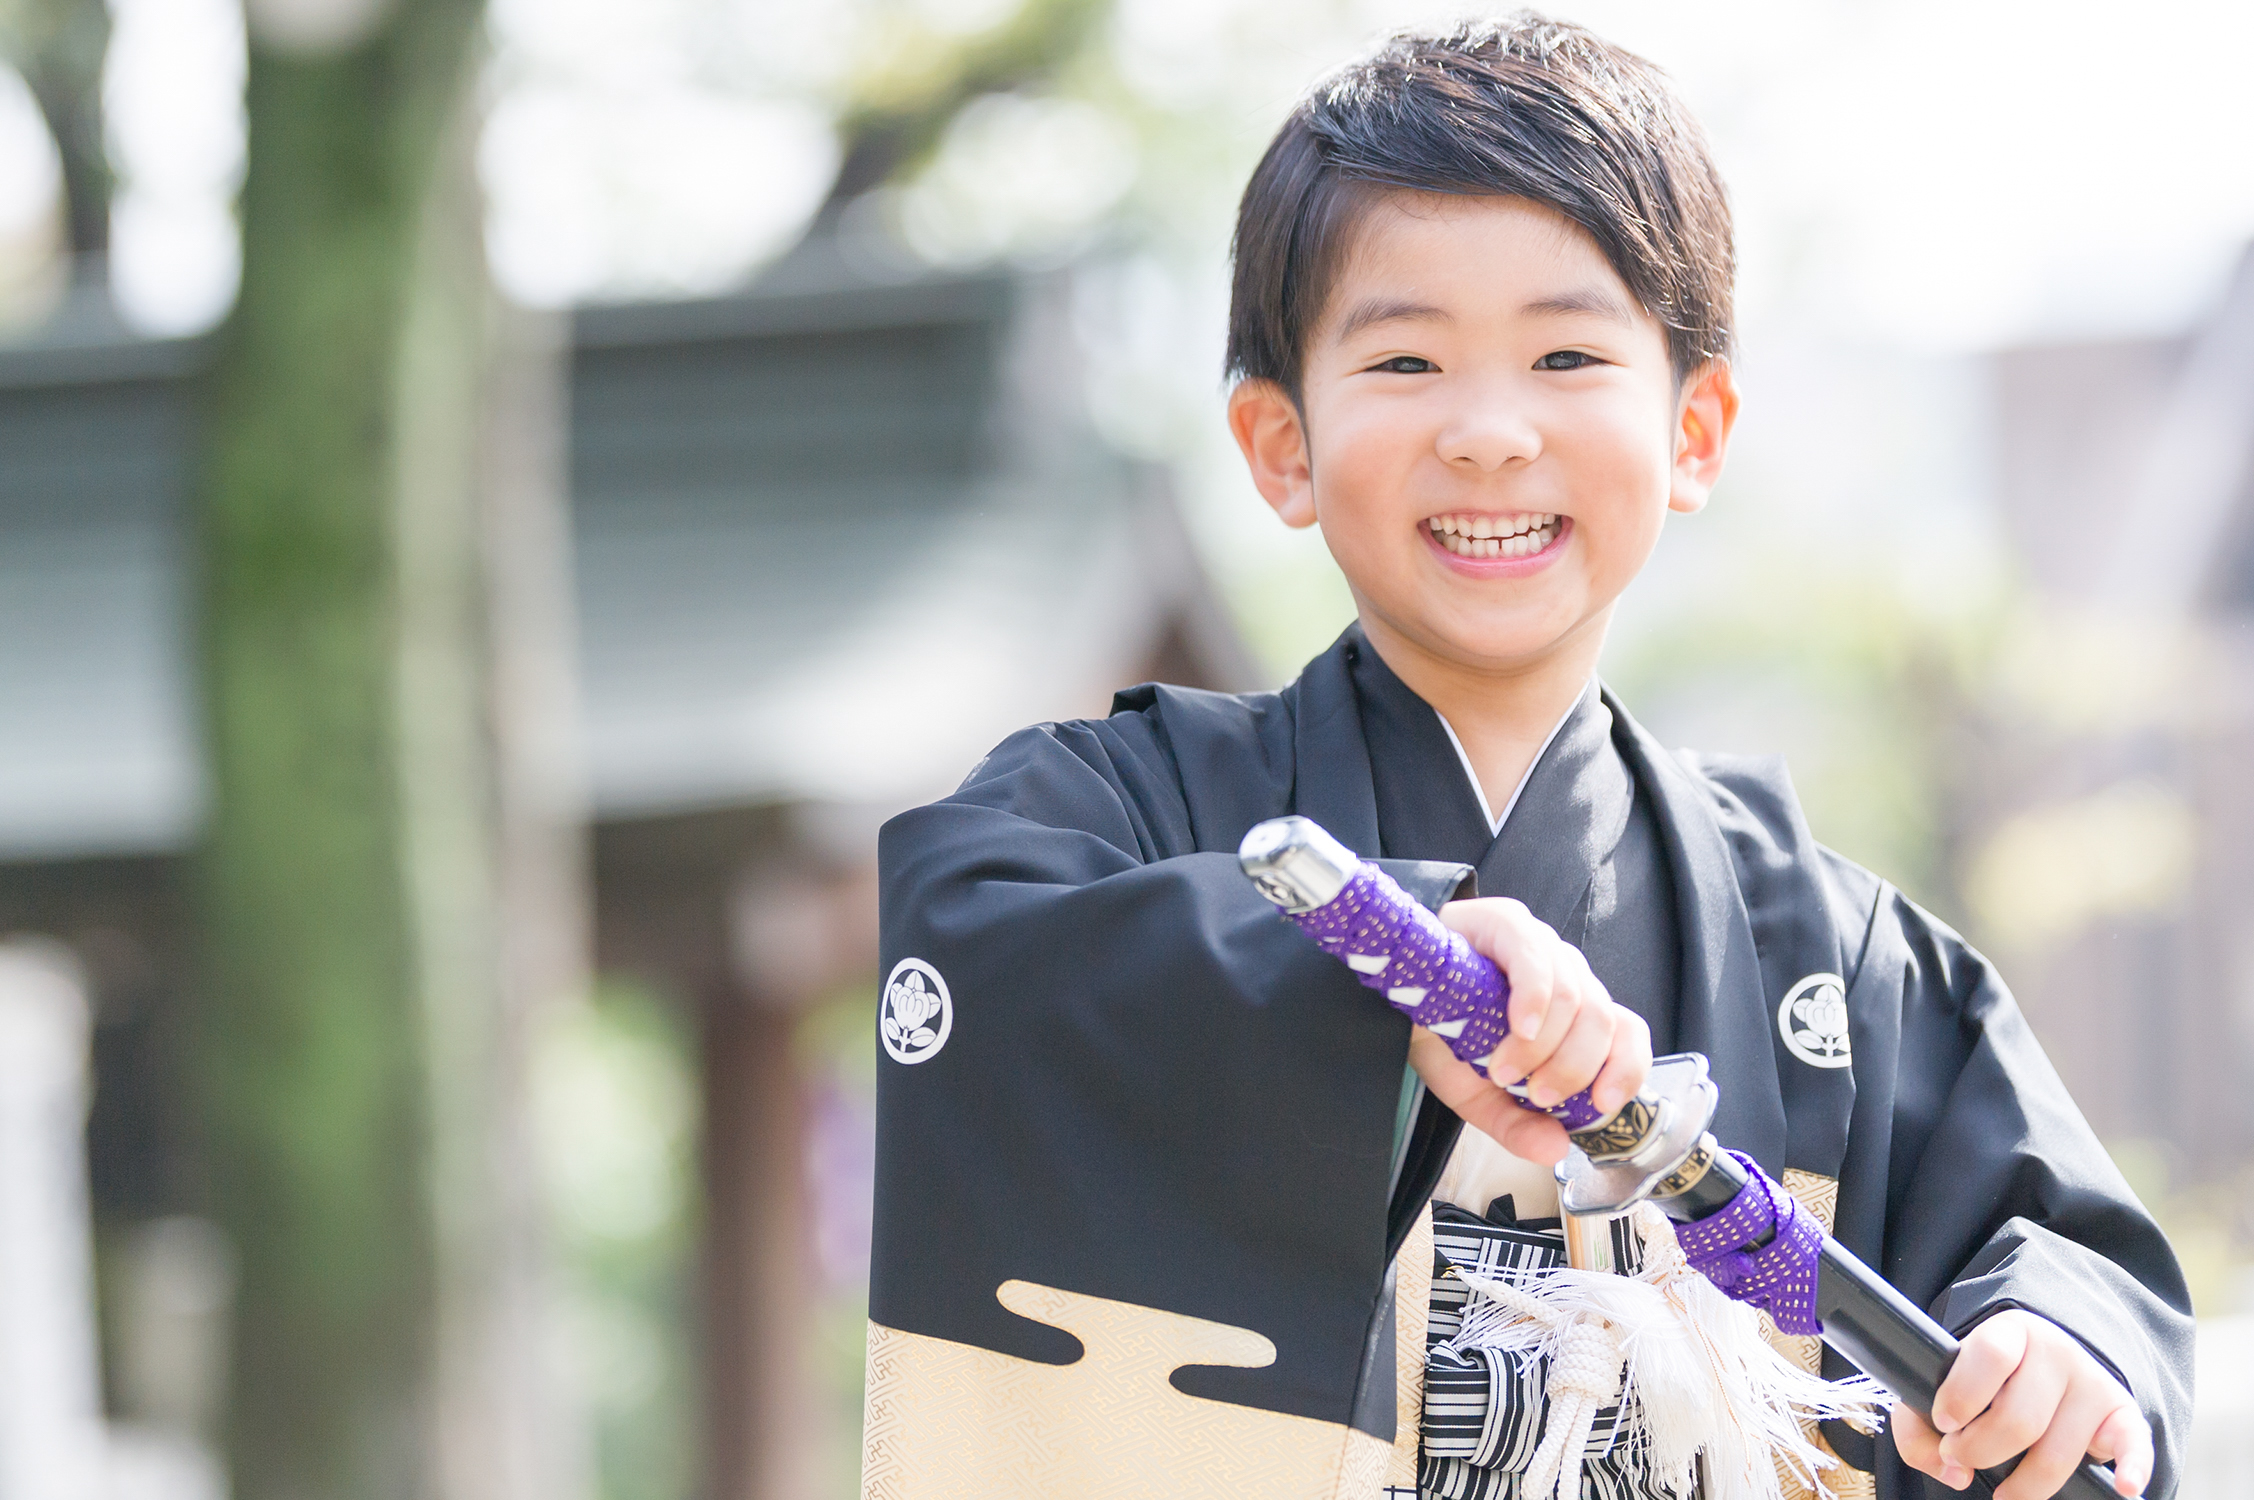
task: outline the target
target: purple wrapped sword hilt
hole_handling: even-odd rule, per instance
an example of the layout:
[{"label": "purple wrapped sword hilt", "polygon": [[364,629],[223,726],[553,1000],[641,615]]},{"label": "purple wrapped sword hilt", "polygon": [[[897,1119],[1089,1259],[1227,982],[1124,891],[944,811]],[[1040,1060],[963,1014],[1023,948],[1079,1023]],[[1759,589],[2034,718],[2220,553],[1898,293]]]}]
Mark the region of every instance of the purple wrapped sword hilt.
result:
[{"label": "purple wrapped sword hilt", "polygon": [[[1815,1254],[1824,1237],[1787,1193],[1773,1184],[1749,1158],[1722,1151],[1708,1132],[1717,1097],[1702,1057],[1689,1054],[1655,1060],[1648,1084],[1620,1110],[1600,1115],[1586,1089],[1546,1111],[1565,1125],[1578,1154],[1561,1173],[1561,1206],[1571,1214],[1610,1214],[1651,1197],[1676,1221],[1690,1261],[1736,1299],[1770,1310],[1789,1332],[1815,1332]],[[1323,948],[1413,1020],[1446,1039],[1456,1055],[1482,1072],[1509,1032],[1506,976],[1372,863],[1364,861],[1311,820],[1291,815],[1253,827],[1240,847],[1240,863],[1262,893]],[[1531,1110],[1518,1084],[1502,1085]]]},{"label": "purple wrapped sword hilt", "polygon": [[[1455,1055],[1486,1076],[1488,1061],[1508,1035],[1508,982],[1502,972],[1374,865],[1357,856],[1311,820],[1289,816],[1257,825],[1240,846],[1240,862],[1263,894],[1327,952],[1346,963],[1364,986],[1382,993],[1391,1005],[1446,1041]],[[1577,1136],[1607,1122],[1584,1090],[1544,1110]],[[1518,1081],[1503,1086],[1530,1109]]]}]

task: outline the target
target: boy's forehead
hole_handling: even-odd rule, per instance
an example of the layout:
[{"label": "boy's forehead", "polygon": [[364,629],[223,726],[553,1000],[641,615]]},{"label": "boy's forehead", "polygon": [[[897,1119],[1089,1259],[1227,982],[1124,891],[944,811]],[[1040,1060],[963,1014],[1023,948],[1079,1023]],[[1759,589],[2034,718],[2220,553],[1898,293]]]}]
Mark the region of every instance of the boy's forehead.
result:
[{"label": "boy's forehead", "polygon": [[1395,191],[1368,205],[1341,260],[1321,325],[1329,341],[1342,340],[1377,321],[1501,314],[1533,316],[1583,313],[1635,325],[1655,324],[1584,228],[1550,206],[1527,198]]}]

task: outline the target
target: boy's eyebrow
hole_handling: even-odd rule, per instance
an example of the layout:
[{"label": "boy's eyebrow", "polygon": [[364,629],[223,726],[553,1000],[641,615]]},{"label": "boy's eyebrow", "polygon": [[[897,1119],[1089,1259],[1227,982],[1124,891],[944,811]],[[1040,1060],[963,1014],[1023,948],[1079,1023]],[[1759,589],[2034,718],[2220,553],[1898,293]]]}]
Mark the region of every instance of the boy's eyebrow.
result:
[{"label": "boy's eyebrow", "polygon": [[1444,310],[1432,305],[1391,298],[1373,297],[1360,302],[1342,320],[1334,339],[1343,342],[1364,329],[1376,324],[1395,321],[1446,321],[1450,317]]},{"label": "boy's eyebrow", "polygon": [[1637,321],[1629,308],[1610,292],[1600,287],[1588,287],[1536,299],[1521,307],[1521,314],[1527,316],[1581,314],[1597,316],[1632,327]]}]

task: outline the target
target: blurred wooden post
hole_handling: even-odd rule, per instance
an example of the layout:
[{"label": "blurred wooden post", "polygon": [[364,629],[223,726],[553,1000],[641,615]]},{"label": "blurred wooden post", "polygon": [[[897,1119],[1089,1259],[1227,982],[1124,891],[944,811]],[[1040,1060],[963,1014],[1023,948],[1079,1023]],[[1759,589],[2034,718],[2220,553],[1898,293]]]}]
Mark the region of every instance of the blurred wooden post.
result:
[{"label": "blurred wooden post", "polygon": [[573,779],[550,758],[569,731],[560,495],[555,337],[503,316],[485,278],[473,157],[479,0],[338,4],[325,31],[311,4],[252,4],[242,291],[210,376],[201,514],[202,647],[211,806],[201,883],[209,955],[198,1056],[216,1207],[241,1261],[226,1448],[239,1500],[574,1500],[582,1475],[542,1384],[548,1368],[531,1155],[521,1110],[526,1039],[544,1004],[576,986],[581,965]]},{"label": "blurred wooden post", "polygon": [[810,1279],[805,1255],[804,1090],[793,1046],[798,1011],[730,987],[704,997],[702,1031],[705,1217],[703,1244],[706,1493],[710,1500],[791,1500],[810,1493],[809,1397],[804,1361]]},{"label": "blurred wooden post", "polygon": [[703,1247],[707,1500],[793,1500],[822,1492],[824,1459],[837,1443],[817,1394],[809,1349],[817,1284],[807,1169],[809,1089],[797,1033],[811,1003],[874,965],[874,890],[867,870],[830,870],[801,848],[790,863],[739,879],[726,901],[726,962],[702,995],[705,1224]]}]

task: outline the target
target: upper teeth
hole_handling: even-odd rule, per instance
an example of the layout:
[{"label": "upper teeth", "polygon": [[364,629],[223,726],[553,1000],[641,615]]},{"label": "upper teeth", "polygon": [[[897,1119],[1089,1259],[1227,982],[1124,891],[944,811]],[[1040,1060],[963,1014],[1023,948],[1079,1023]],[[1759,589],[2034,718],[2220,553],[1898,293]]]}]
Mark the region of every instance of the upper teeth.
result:
[{"label": "upper teeth", "polygon": [[1553,513],[1520,513],[1502,516],[1466,513],[1432,517],[1427,523],[1441,544],[1449,551],[1465,557],[1504,557],[1529,555],[1547,546],[1554,537],[1559,517]]}]

